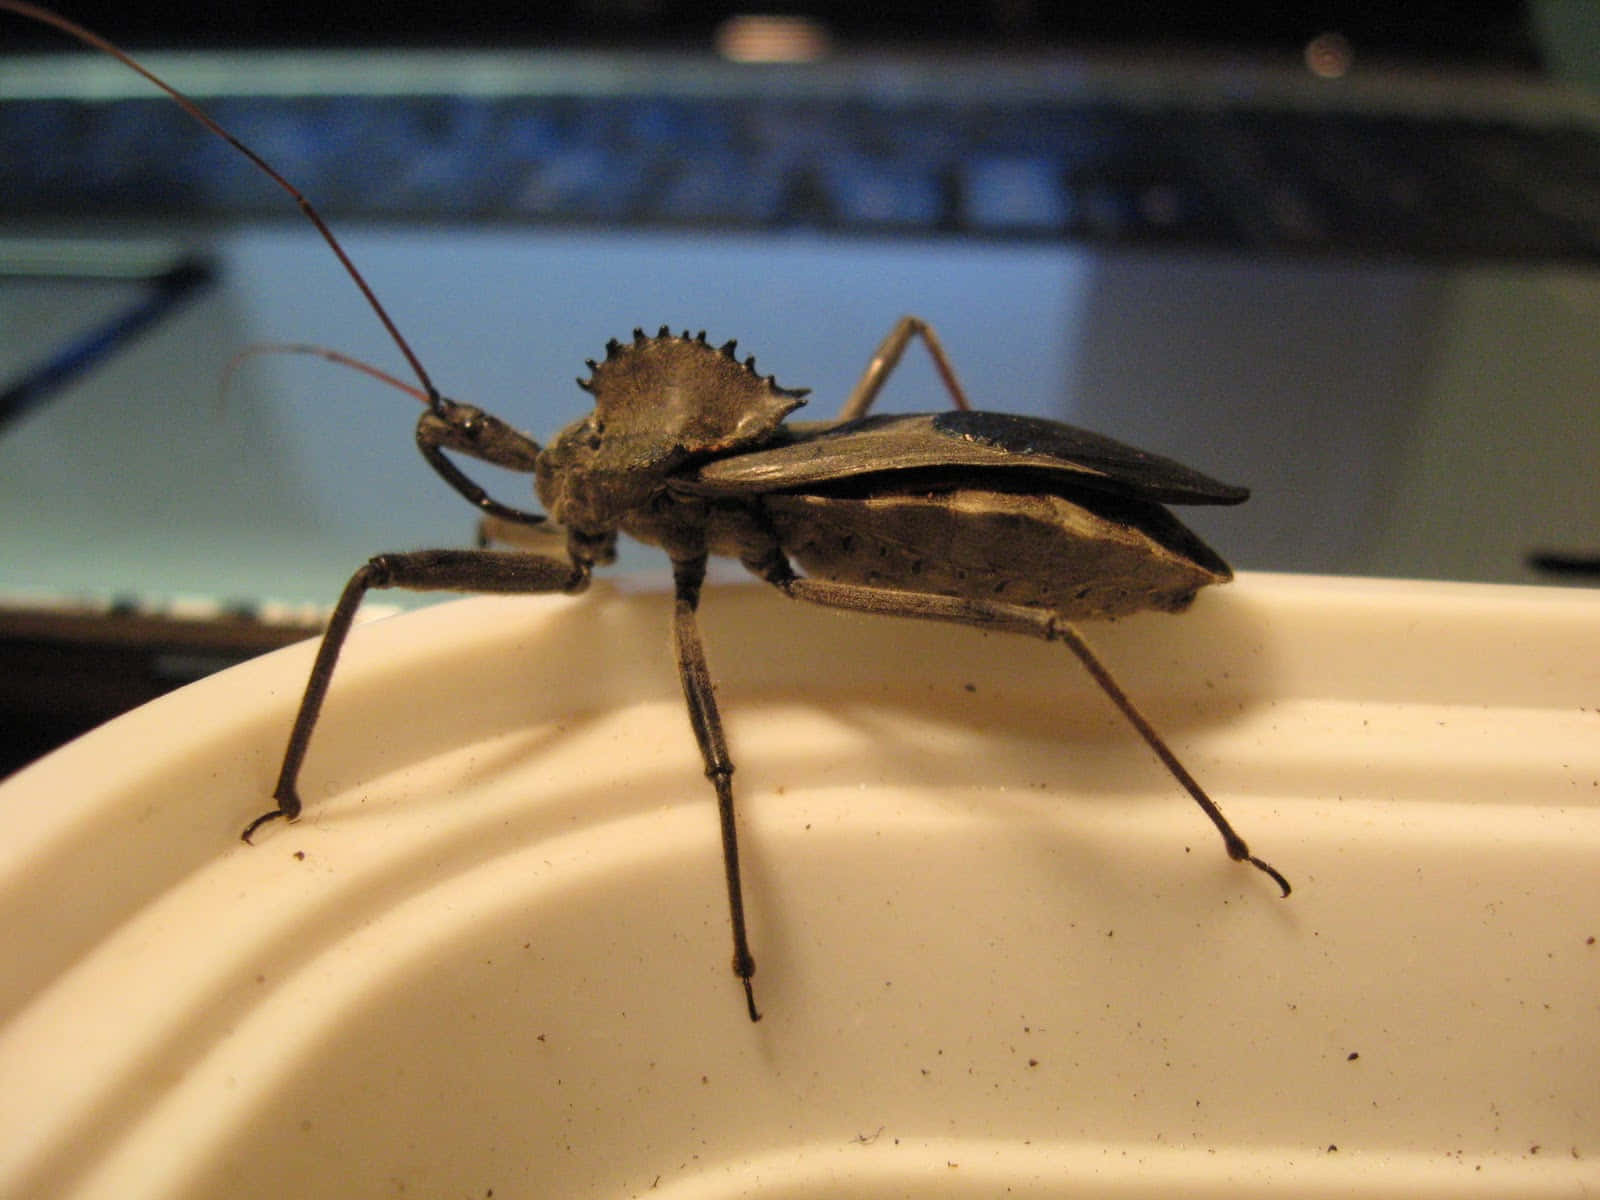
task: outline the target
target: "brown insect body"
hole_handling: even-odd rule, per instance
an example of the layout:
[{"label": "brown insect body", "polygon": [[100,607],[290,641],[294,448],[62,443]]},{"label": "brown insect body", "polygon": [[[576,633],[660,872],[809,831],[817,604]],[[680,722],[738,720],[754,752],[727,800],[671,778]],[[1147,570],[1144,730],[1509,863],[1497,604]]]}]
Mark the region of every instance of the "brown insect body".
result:
[{"label": "brown insect body", "polygon": [[[807,393],[783,389],[732,357],[733,342],[718,351],[703,339],[662,329],[654,338],[637,331],[631,345],[614,341],[583,387],[595,398],[595,412],[569,427],[538,457],[538,495],[555,523],[596,536],[620,530],[647,544],[741,559],[758,572],[777,555],[792,559],[813,579],[976,600],[1002,600],[1075,620],[1114,617],[1148,609],[1176,612],[1188,607],[1199,588],[1232,578],[1227,564],[1149,495],[1175,494],[1194,501],[1235,502],[1247,495],[1161,458],[1056,423],[1011,417],[1005,432],[1067,432],[1071,458],[1036,449],[1027,454],[963,436],[964,418],[948,415],[887,416],[789,426],[781,424]],[[1098,470],[1083,468],[1089,445],[1101,453]]]},{"label": "brown insect body", "polygon": [[1119,503],[1108,512],[1057,495],[954,486],[948,489],[846,497],[805,493],[775,495],[760,502],[787,553],[811,576],[873,587],[901,586],[911,580],[920,591],[975,600],[992,599],[1043,610],[1067,619],[1111,618],[1149,609],[1178,612],[1189,606],[1200,587],[1229,580],[1232,572],[1192,534],[1158,507]]},{"label": "brown insect body", "polygon": [[[439,549],[375,555],[354,573],[335,607],[292,727],[270,808],[242,831],[246,842],[263,824],[300,815],[299,775],[340,654],[362,599],[373,588],[521,593],[582,592],[596,566],[612,561],[619,531],[664,548],[673,565],[675,651],[691,725],[717,800],[734,948],[733,962],[752,1020],[758,1020],[742,897],[732,781],[733,770],[695,617],[709,554],[732,556],[789,598],[852,611],[969,625],[1065,644],[1216,827],[1231,858],[1256,866],[1289,894],[1288,881],[1248,846],[1093,654],[1071,620],[1186,607],[1199,588],[1231,578],[1227,565],[1165,509],[1168,503],[1236,504],[1249,495],[1178,463],[1054,421],[971,410],[936,334],[918,318],[902,318],[886,337],[834,422],[784,424],[806,393],[783,388],[704,336],[635,333],[631,345],[613,341],[581,386],[594,398],[594,411],[562,431],[547,448],[482,409],[443,397],[332,233],[300,191],[191,101],[100,36],[23,0],[0,0],[0,8],[60,29],[137,70],[289,193],[336,254],[413,368],[425,408],[415,428],[419,452],[444,481],[481,511],[490,530],[523,550]],[[956,410],[916,416],[868,415],[881,388],[913,337],[923,339]],[[463,472],[453,454],[533,475],[543,514],[500,503]]]}]

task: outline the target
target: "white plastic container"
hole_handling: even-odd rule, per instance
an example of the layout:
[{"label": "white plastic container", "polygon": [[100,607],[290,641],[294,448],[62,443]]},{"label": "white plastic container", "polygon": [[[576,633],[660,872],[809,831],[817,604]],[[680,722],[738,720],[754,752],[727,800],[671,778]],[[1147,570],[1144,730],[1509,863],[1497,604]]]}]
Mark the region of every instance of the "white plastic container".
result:
[{"label": "white plastic container", "polygon": [[265,827],[252,849],[236,835],[265,806],[313,647],[299,645],[194,685],[97,730],[0,787],[0,920],[7,942],[0,1006],[0,1196],[423,1197],[1578,1196],[1600,1189],[1600,597],[1580,592],[1248,575],[1180,617],[1146,616],[1085,632],[1257,852],[1291,878],[1294,896],[1225,857],[1216,834],[1060,648],[969,631],[806,609],[755,587],[710,589],[702,620],[734,756],[761,1023],[750,1024],[733,974],[715,815],[669,661],[666,596],[601,588],[585,599],[469,599],[358,628],[306,764],[304,820]]}]

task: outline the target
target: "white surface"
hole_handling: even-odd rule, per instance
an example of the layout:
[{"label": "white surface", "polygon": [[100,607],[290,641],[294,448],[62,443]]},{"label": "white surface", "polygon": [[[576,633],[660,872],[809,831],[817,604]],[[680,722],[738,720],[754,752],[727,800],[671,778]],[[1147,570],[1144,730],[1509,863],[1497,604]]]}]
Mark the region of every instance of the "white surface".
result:
[{"label": "white surface", "polygon": [[666,598],[601,589],[585,600],[465,600],[357,629],[307,764],[307,818],[241,846],[237,829],[264,806],[311,651],[299,645],[193,686],[104,727],[0,787],[0,923],[9,939],[0,1007],[0,1194],[19,1196],[940,1196],[1578,1196],[1600,1191],[1600,885],[1600,601],[1591,593],[1247,576],[1177,618],[1151,615],[1089,630],[1107,660],[1257,850],[1291,877],[1293,898],[1224,856],[1214,833],[1059,649],[965,631],[802,609],[758,589],[712,589],[702,621],[734,752],[762,1022],[752,1027],[732,973],[714,812],[668,661]]}]

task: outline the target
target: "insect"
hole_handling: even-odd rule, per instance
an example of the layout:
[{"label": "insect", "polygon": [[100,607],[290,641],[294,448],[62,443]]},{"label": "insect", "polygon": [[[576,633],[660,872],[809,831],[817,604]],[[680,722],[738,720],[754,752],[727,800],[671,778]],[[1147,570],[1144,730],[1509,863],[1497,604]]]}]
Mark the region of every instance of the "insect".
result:
[{"label": "insect", "polygon": [[[385,588],[513,593],[580,593],[596,569],[613,561],[619,533],[662,548],[672,564],[674,647],[689,718],[718,807],[736,975],[752,1021],[759,1020],[740,878],[733,773],[696,615],[709,556],[730,556],[787,597],[844,610],[946,622],[1063,643],[1218,829],[1229,857],[1260,869],[1289,896],[1288,880],[1250,848],[1095,656],[1072,622],[1153,609],[1180,613],[1202,587],[1230,580],[1229,566],[1167,510],[1167,504],[1238,504],[1249,494],[1169,460],[1054,421],[971,410],[937,334],[914,316],[895,324],[834,420],[802,423],[787,419],[806,399],[703,334],[635,331],[630,342],[613,341],[580,384],[594,408],[543,446],[497,417],[442,395],[321,217],[293,186],[188,99],[96,34],[22,0],[0,0],[0,8],[43,22],[116,57],[149,79],[289,193],[343,263],[415,373],[425,407],[416,427],[417,446],[428,465],[484,515],[488,529],[517,547],[426,550],[376,555],[354,573],[334,608],[291,730],[271,808],[245,826],[246,842],[266,823],[301,815],[298,778],[353,618],[367,591]],[[955,405],[934,415],[873,415],[872,404],[912,340],[921,338]],[[542,512],[495,500],[456,464],[452,454],[531,475]]]}]

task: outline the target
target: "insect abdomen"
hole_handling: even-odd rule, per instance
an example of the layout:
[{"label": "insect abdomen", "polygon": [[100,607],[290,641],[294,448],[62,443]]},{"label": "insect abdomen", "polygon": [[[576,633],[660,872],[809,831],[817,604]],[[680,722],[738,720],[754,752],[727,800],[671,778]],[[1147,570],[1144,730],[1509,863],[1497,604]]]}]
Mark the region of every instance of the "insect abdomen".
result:
[{"label": "insect abdomen", "polygon": [[1072,619],[1112,617],[1148,609],[1180,611],[1191,602],[1198,588],[1232,578],[1226,564],[1160,505],[1089,494],[1075,500],[1052,494],[957,488],[944,491],[845,496],[807,493],[768,495],[761,502],[786,551],[809,576],[836,581],[1016,604],[1048,610]]}]

